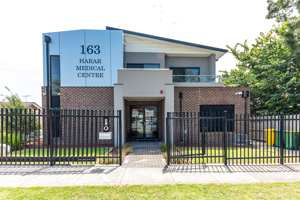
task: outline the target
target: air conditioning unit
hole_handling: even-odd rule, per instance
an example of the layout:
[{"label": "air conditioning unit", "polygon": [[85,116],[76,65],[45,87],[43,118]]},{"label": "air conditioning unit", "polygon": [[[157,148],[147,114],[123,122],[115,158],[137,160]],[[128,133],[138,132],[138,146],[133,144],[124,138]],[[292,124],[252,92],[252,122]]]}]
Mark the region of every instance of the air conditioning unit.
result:
[{"label": "air conditioning unit", "polygon": [[236,134],[232,134],[232,144],[235,145],[239,146],[239,145],[243,146],[248,144],[248,139],[247,134],[239,133],[234,133]]}]

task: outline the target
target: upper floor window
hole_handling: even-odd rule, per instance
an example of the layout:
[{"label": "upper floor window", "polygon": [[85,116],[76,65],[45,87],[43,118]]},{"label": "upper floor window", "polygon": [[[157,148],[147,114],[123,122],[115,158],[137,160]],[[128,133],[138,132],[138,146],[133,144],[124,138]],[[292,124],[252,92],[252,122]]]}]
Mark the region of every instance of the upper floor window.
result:
[{"label": "upper floor window", "polygon": [[172,67],[169,69],[173,71],[173,82],[200,82],[199,78],[200,72],[200,68],[172,68]]},{"label": "upper floor window", "polygon": [[135,68],[150,69],[159,69],[160,67],[160,65],[158,64],[127,64],[127,68]]}]

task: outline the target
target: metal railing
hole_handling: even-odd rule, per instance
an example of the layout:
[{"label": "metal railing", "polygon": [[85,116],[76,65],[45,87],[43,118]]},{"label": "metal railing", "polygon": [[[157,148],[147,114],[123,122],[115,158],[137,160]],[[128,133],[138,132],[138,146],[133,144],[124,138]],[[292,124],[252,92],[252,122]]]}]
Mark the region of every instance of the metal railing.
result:
[{"label": "metal railing", "polygon": [[184,112],[180,113],[167,113],[167,163],[170,164],[192,164],[215,163],[221,163],[233,165],[258,164],[287,163],[300,163],[300,129],[299,125],[300,119],[300,115],[287,115],[283,114],[277,115],[264,115],[258,116],[250,115],[246,116],[223,113],[201,113],[197,112],[189,113]]},{"label": "metal railing", "polygon": [[[121,111],[113,112],[115,111],[81,110],[59,110],[51,109],[47,112],[46,110],[30,110],[5,109],[1,108],[0,113],[0,164],[50,164],[48,165],[60,164],[122,164],[122,156]],[[108,125],[103,124],[107,121]],[[104,131],[106,128],[107,132]]]},{"label": "metal railing", "polygon": [[173,75],[173,82],[191,82],[195,83],[200,82],[216,82],[216,83],[220,82],[220,76],[218,75]]}]

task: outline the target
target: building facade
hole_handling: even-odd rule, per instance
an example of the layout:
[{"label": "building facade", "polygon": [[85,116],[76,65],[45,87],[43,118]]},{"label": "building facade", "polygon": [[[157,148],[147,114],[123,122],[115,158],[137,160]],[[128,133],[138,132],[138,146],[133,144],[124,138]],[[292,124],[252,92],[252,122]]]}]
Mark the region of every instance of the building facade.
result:
[{"label": "building facade", "polygon": [[[80,30],[50,33],[43,34],[44,83],[42,88],[43,108],[46,109],[46,85],[50,86],[50,107],[63,109],[92,110],[122,111],[122,125],[123,143],[127,141],[127,132],[132,129],[138,131],[137,139],[145,140],[150,139],[166,140],[166,120],[167,112],[180,112],[180,100],[179,93],[182,93],[182,112],[188,112],[227,111],[238,116],[245,113],[245,105],[244,98],[235,94],[250,88],[233,88],[225,87],[220,81],[220,77],[216,75],[216,63],[228,50],[169,39],[141,33],[109,27],[105,30]],[[250,98],[247,98],[247,115],[250,110]]]}]

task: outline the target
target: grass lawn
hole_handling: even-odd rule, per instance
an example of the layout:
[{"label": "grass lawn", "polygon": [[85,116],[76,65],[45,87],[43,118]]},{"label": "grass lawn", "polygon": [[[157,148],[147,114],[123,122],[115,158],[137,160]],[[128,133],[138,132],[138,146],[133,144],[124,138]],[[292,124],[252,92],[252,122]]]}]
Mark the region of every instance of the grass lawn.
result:
[{"label": "grass lawn", "polygon": [[[230,158],[242,158],[240,159],[236,159],[232,160],[228,159],[228,163],[247,163],[245,164],[251,163],[255,164],[262,163],[277,163],[279,162],[279,158],[269,158],[272,157],[279,157],[280,153],[279,151],[274,149],[268,148],[250,148],[228,147],[227,150],[227,157]],[[223,158],[219,157],[208,157],[211,156],[220,156],[224,155],[223,150],[223,148],[213,147],[206,147],[204,158],[197,158],[189,159],[189,162],[196,163],[224,163]],[[198,147],[188,148],[190,149],[179,147],[177,149],[187,156],[188,152],[190,154],[198,154],[199,152]],[[288,158],[287,157],[286,162],[290,162],[294,161],[295,162],[299,161],[299,155],[297,155],[297,158]],[[243,157],[270,157],[268,158],[255,158],[243,159]],[[290,155],[296,156],[295,154],[289,153],[285,153],[286,156]],[[177,162],[174,158],[172,163],[176,163]],[[200,153],[202,153],[201,148],[200,149]],[[182,163],[182,158],[181,161]]]},{"label": "grass lawn", "polygon": [[[81,148],[75,148],[75,150],[74,152],[72,146],[70,149],[70,152],[68,148],[64,150],[65,149],[54,148],[54,155],[71,156],[75,155],[75,156],[79,155],[80,156],[88,156],[95,155],[95,148],[88,148],[84,147],[83,149]],[[20,150],[12,152],[12,156],[31,156],[35,155],[37,158],[38,154],[39,152],[41,157],[42,155],[43,157],[43,151],[45,156],[47,155],[47,151],[50,152],[50,149],[44,149],[44,151],[41,147],[41,149],[32,149]],[[98,156],[106,154],[106,153],[112,149],[114,148],[110,147],[105,147],[107,148],[102,147],[98,147],[97,149],[96,147],[96,155]]]},{"label": "grass lawn", "polygon": [[300,199],[300,182],[288,182],[286,183],[266,183],[244,184],[184,184],[152,186],[145,186],[141,185],[133,186],[88,186],[66,187],[41,187],[19,188],[0,188],[0,199]]},{"label": "grass lawn", "polygon": [[[75,148],[75,152],[72,147],[69,152],[68,148],[64,150],[65,149],[54,148],[53,155],[57,157],[69,157],[78,156],[79,158],[82,156],[95,156],[96,154],[96,157],[107,155],[108,152],[114,148],[112,147],[99,147],[95,149],[90,147],[88,148],[84,147],[83,149],[81,148]],[[25,157],[43,157],[43,153],[44,153],[44,157],[50,157],[50,149],[25,149],[27,150],[22,150],[14,151],[7,157],[16,157],[14,156],[20,157],[18,156]],[[65,163],[87,164],[97,164],[101,162],[103,164],[108,164],[112,162],[113,162],[113,160],[111,159],[103,159],[100,161],[99,157],[98,159],[97,157],[95,161],[72,161],[68,162],[68,161],[57,162],[58,164]],[[34,164],[47,164],[47,162],[36,162],[32,161],[29,163]],[[9,164],[26,164],[23,162],[6,162]],[[109,156],[115,156],[110,153]],[[118,161],[116,161],[114,159],[114,163]]]}]

